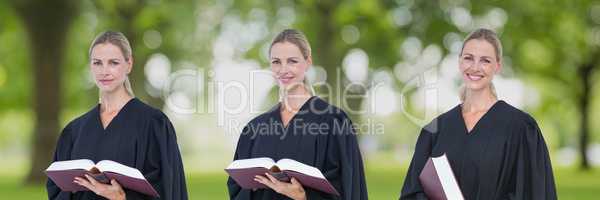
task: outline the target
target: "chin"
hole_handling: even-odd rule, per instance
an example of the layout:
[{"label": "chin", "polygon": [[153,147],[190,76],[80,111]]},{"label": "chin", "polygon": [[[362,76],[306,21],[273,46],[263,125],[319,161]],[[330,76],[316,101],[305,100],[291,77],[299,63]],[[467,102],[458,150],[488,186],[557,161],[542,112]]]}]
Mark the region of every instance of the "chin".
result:
[{"label": "chin", "polygon": [[465,85],[466,89],[474,91],[484,90],[483,89],[487,88],[488,87],[486,86],[490,84],[476,83],[466,83]]},{"label": "chin", "polygon": [[116,90],[116,87],[114,86],[100,86],[98,87],[100,92],[103,93],[111,93]]},{"label": "chin", "polygon": [[296,88],[302,85],[304,83],[300,82],[293,82],[289,83],[280,83],[280,87],[282,87],[287,90],[295,89]]}]

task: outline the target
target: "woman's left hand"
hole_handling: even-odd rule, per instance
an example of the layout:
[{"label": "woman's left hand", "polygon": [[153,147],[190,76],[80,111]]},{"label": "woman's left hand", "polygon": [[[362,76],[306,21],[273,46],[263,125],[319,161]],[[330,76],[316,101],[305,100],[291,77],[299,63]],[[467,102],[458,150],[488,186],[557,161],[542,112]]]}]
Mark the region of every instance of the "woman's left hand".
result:
[{"label": "woman's left hand", "polygon": [[291,179],[291,183],[281,182],[271,175],[266,172],[264,177],[259,175],[255,176],[254,180],[265,185],[278,193],[282,194],[291,198],[295,200],[306,200],[306,195],[302,185],[293,177]]},{"label": "woman's left hand", "polygon": [[80,177],[75,178],[74,182],[90,190],[96,194],[111,200],[125,200],[126,198],[125,193],[123,189],[118,182],[113,179],[111,180],[110,184],[104,184],[99,182],[90,176],[86,174],[85,179]]}]

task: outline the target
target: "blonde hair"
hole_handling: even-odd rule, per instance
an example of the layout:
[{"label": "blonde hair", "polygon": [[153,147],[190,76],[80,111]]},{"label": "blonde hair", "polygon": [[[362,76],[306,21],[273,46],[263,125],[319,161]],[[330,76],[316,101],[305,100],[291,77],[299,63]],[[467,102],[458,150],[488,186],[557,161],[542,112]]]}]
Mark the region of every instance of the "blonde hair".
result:
[{"label": "blonde hair", "polygon": [[273,40],[270,46],[269,51],[269,55],[274,44],[279,43],[288,42],[293,44],[297,46],[300,50],[304,58],[307,59],[312,56],[311,55],[311,48],[307,38],[306,37],[301,31],[294,29],[285,29],[276,36]]},{"label": "blonde hair", "polygon": [[[132,49],[130,44],[128,40],[123,33],[114,31],[106,31],[99,34],[93,41],[89,49],[89,55],[91,58],[91,54],[94,47],[99,44],[104,44],[109,43],[118,47],[121,51],[125,59],[128,63],[132,57]],[[124,86],[128,94],[135,98],[135,96],[128,76],[127,75],[124,82]]]},{"label": "blonde hair", "polygon": [[[268,51],[270,56],[273,45],[280,43],[288,42],[297,46],[301,53],[304,59],[308,59],[312,57],[311,53],[311,48],[307,38],[301,31],[294,29],[285,29],[277,35],[275,37],[272,41]],[[309,91],[311,95],[315,95],[314,89],[308,80],[305,75],[303,82],[305,86]],[[286,92],[280,88],[279,94],[281,99]]]},{"label": "blonde hair", "polygon": [[[463,56],[462,55],[465,45],[468,41],[476,39],[483,40],[491,44],[494,48],[497,62],[500,62],[502,57],[502,46],[500,41],[496,33],[489,29],[483,28],[479,28],[469,34],[464,41],[460,52],[459,56]],[[464,84],[460,88],[459,93],[460,101],[464,102],[466,95],[466,88]],[[492,81],[489,86],[493,96],[497,99],[497,92]]]}]

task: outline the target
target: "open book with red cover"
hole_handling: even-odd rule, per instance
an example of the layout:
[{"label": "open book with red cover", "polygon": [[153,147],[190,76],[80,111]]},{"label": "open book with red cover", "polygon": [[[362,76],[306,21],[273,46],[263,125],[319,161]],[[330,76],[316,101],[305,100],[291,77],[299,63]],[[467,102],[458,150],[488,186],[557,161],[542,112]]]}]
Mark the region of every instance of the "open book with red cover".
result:
[{"label": "open book with red cover", "polygon": [[292,177],[299,181],[303,186],[327,193],[340,196],[338,192],[324,176],[320,170],[316,168],[291,159],[282,159],[276,162],[270,158],[263,157],[261,158],[257,158],[237,160],[233,161],[225,170],[239,186],[245,189],[267,188],[267,186],[253,180],[256,175],[263,175],[268,172],[279,180],[289,183]]},{"label": "open book with red cover", "polygon": [[86,191],[88,189],[73,182],[76,177],[83,177],[86,173],[100,182],[108,184],[111,179],[115,179],[122,187],[131,190],[154,197],[159,197],[159,195],[149,182],[144,177],[140,171],[134,168],[109,160],[104,160],[94,164],[93,161],[86,159],[81,159],[77,160],[59,161],[54,162],[47,168],[45,172],[50,179],[63,191],[73,192],[80,191]]},{"label": "open book with red cover", "polygon": [[445,154],[438,157],[430,157],[427,161],[424,167],[419,176],[419,180],[424,191],[427,197],[432,200],[464,200],[464,198],[455,177],[449,162]]}]

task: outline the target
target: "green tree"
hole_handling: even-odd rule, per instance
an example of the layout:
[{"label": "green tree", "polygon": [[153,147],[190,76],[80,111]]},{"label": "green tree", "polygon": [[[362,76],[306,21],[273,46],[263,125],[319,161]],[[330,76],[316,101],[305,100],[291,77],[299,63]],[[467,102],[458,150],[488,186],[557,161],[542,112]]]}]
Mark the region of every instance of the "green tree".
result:
[{"label": "green tree", "polygon": [[540,1],[525,2],[521,1],[515,1],[503,2],[503,6],[510,17],[503,36],[503,41],[507,42],[515,64],[526,76],[537,77],[548,82],[556,82],[545,97],[549,102],[567,101],[576,108],[579,118],[579,125],[578,144],[580,159],[580,168],[585,170],[590,169],[589,157],[587,153],[588,145],[591,140],[590,133],[591,102],[594,96],[594,76],[600,65],[600,41],[593,39],[594,28],[600,23],[600,19],[592,19],[592,15],[599,15],[599,13],[593,13],[591,7],[599,5],[593,1],[580,0],[576,3],[569,1],[555,1],[551,3],[544,3]]},{"label": "green tree", "polygon": [[32,139],[31,162],[31,167],[26,180],[27,183],[38,183],[45,179],[43,172],[52,157],[53,149],[59,127],[59,115],[61,108],[61,86],[60,82],[66,41],[71,23],[78,12],[78,1],[64,0],[53,1],[33,0],[26,0],[24,1],[11,1],[10,4],[16,11],[21,18],[27,32],[33,76],[33,109],[35,112],[35,122],[34,135]]}]

